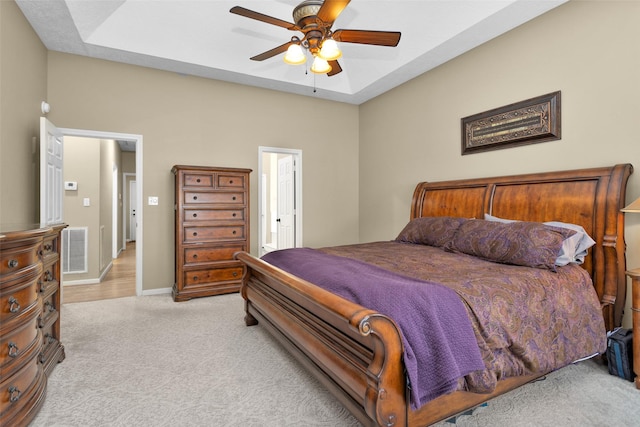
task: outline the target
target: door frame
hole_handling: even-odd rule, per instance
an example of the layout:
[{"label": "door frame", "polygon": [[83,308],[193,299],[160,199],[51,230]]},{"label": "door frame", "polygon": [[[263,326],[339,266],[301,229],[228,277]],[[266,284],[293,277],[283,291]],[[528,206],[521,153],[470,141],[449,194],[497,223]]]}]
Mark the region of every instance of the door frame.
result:
[{"label": "door frame", "polygon": [[259,146],[258,149],[258,213],[258,247],[258,256],[262,256],[264,242],[262,236],[263,229],[262,218],[267,213],[263,212],[263,201],[267,200],[262,187],[263,161],[264,154],[270,153],[275,154],[288,154],[292,156],[294,160],[294,214],[295,218],[293,222],[295,237],[295,247],[303,247],[302,224],[303,215],[302,208],[302,150],[273,147]]},{"label": "door frame", "polygon": [[136,160],[135,158],[138,189],[136,200],[138,207],[138,211],[136,215],[137,220],[136,235],[136,296],[143,296],[143,211],[142,206],[143,170],[143,139],[142,135],[77,129],[65,128],[58,128],[63,136],[68,136],[89,138],[117,140],[126,140],[135,143],[136,151]]}]

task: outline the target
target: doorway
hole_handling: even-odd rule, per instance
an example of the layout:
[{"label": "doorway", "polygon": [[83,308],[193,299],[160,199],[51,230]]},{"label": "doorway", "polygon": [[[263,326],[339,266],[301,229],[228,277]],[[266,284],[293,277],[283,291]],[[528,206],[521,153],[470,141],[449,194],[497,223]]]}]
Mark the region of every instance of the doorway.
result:
[{"label": "doorway", "polygon": [[[142,145],[143,139],[141,135],[85,130],[77,129],[59,128],[58,131],[65,137],[75,137],[124,141],[129,145],[134,146],[135,156],[135,164],[137,191],[136,192],[136,206],[142,206],[142,176],[143,178],[142,170],[143,164]],[[127,249],[133,249],[135,252],[135,294],[140,297],[143,293],[142,287],[143,279],[142,261],[143,259],[143,245],[142,241],[143,237],[142,228],[142,211],[140,208],[135,216],[134,239],[137,244],[133,245],[127,245]]]},{"label": "doorway", "polygon": [[258,245],[259,257],[274,250],[302,246],[302,150],[267,147],[260,146],[259,153],[258,178],[259,182],[258,201]]}]

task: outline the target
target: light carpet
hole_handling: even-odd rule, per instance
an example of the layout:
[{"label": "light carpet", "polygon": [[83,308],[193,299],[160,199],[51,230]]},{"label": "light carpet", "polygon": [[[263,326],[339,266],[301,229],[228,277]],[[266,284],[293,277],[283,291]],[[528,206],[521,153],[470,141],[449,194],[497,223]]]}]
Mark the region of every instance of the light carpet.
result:
[{"label": "light carpet", "polygon": [[[48,382],[46,401],[31,427],[121,426],[352,426],[361,425],[260,326],[245,327],[242,299],[237,293],[176,303],[167,295],[122,298],[95,302],[66,304],[62,306],[61,334],[67,357],[53,372]],[[455,426],[640,426],[640,393],[631,383],[608,374],[605,368],[587,360],[564,368],[538,381],[495,399],[471,414],[457,417]],[[440,422],[437,426],[446,427],[455,423]]]}]

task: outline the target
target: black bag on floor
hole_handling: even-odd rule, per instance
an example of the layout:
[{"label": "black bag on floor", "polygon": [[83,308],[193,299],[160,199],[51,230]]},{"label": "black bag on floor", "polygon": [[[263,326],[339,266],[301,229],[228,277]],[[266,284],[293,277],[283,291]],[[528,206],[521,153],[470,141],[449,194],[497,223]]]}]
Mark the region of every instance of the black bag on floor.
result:
[{"label": "black bag on floor", "polygon": [[633,357],[632,350],[632,329],[619,328],[608,337],[606,354],[609,373],[625,379],[629,381],[633,381],[635,375],[633,371],[632,364]]}]

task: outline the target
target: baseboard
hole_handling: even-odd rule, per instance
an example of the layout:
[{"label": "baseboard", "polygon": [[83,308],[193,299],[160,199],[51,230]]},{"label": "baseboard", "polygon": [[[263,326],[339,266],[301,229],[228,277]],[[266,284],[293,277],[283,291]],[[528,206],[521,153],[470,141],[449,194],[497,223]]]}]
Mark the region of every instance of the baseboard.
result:
[{"label": "baseboard", "polygon": [[63,282],[63,286],[87,285],[100,284],[100,279],[86,279],[82,280],[74,280],[76,281],[64,280]]},{"label": "baseboard", "polygon": [[157,295],[164,294],[171,294],[173,288],[169,287],[167,288],[162,288],[146,290],[143,290],[142,293],[143,296]]},{"label": "baseboard", "polygon": [[88,279],[72,280],[68,280],[63,276],[63,285],[66,286],[80,285],[95,284],[100,284],[104,279],[113,266],[113,262],[109,262],[109,264],[105,268],[99,278]]}]

